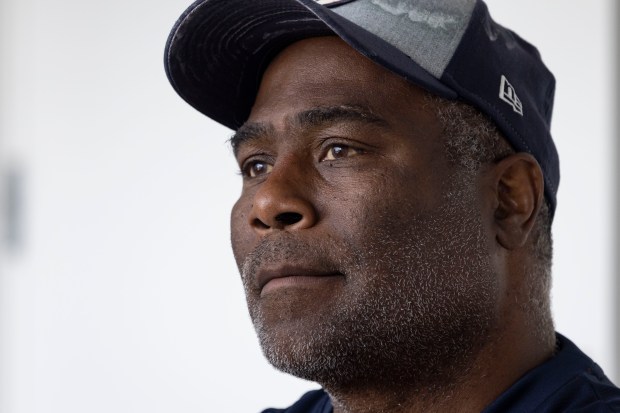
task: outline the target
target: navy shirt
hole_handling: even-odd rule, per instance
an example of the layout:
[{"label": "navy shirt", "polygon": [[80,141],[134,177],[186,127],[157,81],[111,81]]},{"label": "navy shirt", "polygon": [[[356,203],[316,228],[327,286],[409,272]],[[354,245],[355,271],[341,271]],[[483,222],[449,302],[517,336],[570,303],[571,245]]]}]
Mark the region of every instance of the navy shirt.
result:
[{"label": "navy shirt", "polygon": [[[554,357],[527,373],[494,401],[484,409],[482,413],[520,413],[525,412],[548,413],[554,412],[605,413],[620,412],[620,389],[610,382],[599,366],[583,353],[567,338],[557,334],[558,352]],[[332,406],[328,395],[322,389],[306,393],[297,403],[287,409],[267,409],[262,413],[332,413]]]}]

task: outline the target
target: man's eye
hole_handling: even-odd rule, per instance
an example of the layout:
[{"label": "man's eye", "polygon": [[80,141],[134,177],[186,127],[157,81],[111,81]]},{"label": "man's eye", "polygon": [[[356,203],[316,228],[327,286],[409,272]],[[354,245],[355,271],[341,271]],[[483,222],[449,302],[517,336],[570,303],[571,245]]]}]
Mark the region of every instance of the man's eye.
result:
[{"label": "man's eye", "polygon": [[335,144],[330,147],[329,148],[325,156],[322,160],[325,161],[329,161],[355,156],[361,153],[362,151],[346,145]]},{"label": "man's eye", "polygon": [[262,161],[253,161],[247,163],[244,167],[242,173],[248,177],[252,178],[269,173],[273,168],[273,166],[266,162]]}]

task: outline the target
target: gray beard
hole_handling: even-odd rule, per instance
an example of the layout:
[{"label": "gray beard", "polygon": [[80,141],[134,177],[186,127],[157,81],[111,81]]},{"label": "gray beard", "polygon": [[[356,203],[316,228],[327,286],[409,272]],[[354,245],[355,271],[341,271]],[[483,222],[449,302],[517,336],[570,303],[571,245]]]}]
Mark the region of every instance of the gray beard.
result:
[{"label": "gray beard", "polygon": [[[418,216],[397,217],[386,209],[377,228],[364,228],[364,239],[374,240],[371,245],[355,246],[343,239],[316,246],[283,237],[261,245],[247,257],[241,270],[250,312],[263,352],[270,363],[278,369],[298,377],[318,382],[333,392],[356,388],[415,389],[428,393],[454,384],[468,372],[482,345],[488,342],[497,311],[497,281],[491,267],[488,246],[479,214],[472,206],[471,195],[460,192],[450,192],[440,209]],[[351,280],[337,305],[327,306],[320,315],[308,314],[309,319],[300,324],[293,334],[283,332],[264,322],[263,309],[257,298],[252,295],[249,280],[252,272],[260,263],[284,255],[293,260],[296,256],[316,257],[334,264]]]}]

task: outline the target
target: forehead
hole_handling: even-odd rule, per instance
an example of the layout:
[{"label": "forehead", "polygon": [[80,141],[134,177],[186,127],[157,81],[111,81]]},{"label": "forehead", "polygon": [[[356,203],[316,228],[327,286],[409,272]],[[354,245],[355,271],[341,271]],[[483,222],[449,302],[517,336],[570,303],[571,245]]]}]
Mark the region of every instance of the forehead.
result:
[{"label": "forehead", "polygon": [[405,120],[414,112],[422,111],[426,105],[423,91],[361,55],[337,37],[320,37],[297,42],[283,50],[271,63],[264,74],[257,97],[249,118],[250,123],[266,123],[276,127],[284,125],[286,119],[313,108],[345,105],[366,108],[371,112],[389,121],[398,122]]}]

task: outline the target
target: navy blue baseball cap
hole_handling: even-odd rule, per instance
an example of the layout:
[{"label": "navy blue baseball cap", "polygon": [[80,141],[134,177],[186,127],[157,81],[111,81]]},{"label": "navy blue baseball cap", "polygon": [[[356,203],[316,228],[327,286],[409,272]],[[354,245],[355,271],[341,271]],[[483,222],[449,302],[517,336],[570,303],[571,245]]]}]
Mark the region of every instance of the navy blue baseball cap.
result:
[{"label": "navy blue baseball cap", "polygon": [[247,120],[264,72],[271,61],[279,52],[294,42],[311,37],[337,35],[360,53],[380,65],[424,89],[443,98],[467,102],[485,114],[493,121],[516,151],[531,153],[543,169],[546,197],[553,217],[559,180],[559,159],[550,131],[555,85],[555,79],[542,61],[536,48],[511,31],[493,21],[484,2],[479,0],[199,0],[187,9],[176,23],[168,39],[165,52],[165,69],[172,86],[181,97],[203,114],[232,129],[237,129]]}]

